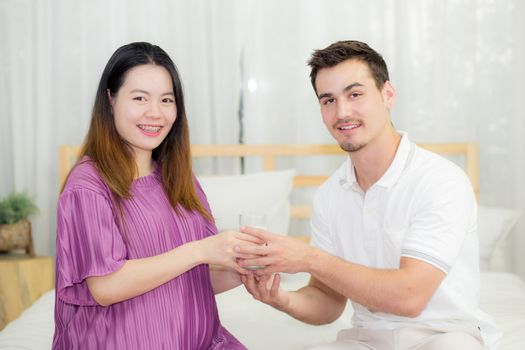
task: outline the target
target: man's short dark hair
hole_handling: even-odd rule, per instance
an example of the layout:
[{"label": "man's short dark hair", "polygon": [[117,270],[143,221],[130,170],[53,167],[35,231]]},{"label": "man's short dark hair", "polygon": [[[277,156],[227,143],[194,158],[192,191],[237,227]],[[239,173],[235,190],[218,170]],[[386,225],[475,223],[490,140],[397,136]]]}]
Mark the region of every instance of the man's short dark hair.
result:
[{"label": "man's short dark hair", "polygon": [[315,82],[319,70],[325,68],[332,67],[347,60],[357,60],[367,64],[373,78],[378,89],[382,88],[385,82],[389,80],[389,75],[387,66],[384,60],[380,54],[371,48],[364,42],[348,40],[349,41],[339,41],[334,43],[323,49],[315,50],[307,64],[311,67],[310,79],[315,92],[317,93]]}]

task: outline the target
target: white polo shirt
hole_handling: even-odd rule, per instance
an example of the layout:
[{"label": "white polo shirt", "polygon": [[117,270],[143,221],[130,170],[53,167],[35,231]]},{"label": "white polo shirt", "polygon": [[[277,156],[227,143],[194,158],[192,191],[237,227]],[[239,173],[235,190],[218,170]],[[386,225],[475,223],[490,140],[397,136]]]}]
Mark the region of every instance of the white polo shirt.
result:
[{"label": "white polo shirt", "polygon": [[350,157],[319,189],[314,196],[313,205],[314,209],[311,223],[313,245],[345,260],[373,268],[398,269],[401,255],[422,260],[442,270],[446,276],[422,313],[416,319],[372,311],[357,303],[352,301],[355,312],[352,320],[355,327],[374,329],[394,329],[402,327],[426,326],[447,329],[455,329],[459,327],[479,327],[487,349],[492,349],[501,337],[491,318],[479,310],[479,258],[477,228],[477,205],[470,181],[462,169],[448,160],[421,148],[410,141],[406,133],[401,132],[402,138],[393,162],[383,176],[364,193],[358,185]]}]

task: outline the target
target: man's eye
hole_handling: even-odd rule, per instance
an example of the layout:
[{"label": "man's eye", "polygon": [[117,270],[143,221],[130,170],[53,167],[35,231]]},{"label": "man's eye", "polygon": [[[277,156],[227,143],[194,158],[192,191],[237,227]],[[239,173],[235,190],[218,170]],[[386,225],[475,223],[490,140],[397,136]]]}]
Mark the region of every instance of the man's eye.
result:
[{"label": "man's eye", "polygon": [[335,100],[334,98],[328,98],[326,99],[322,102],[324,105],[331,104],[336,101]]},{"label": "man's eye", "polygon": [[360,96],[362,95],[359,93],[353,93],[349,96],[354,99],[359,97]]}]

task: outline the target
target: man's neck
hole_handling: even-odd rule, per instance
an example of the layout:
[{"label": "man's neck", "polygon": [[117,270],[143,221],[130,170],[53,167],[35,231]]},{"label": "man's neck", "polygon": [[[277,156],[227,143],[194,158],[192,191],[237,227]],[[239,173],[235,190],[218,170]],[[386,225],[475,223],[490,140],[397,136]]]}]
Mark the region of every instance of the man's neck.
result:
[{"label": "man's neck", "polygon": [[356,179],[361,189],[365,192],[384,175],[392,163],[401,140],[401,136],[394,128],[390,128],[385,135],[379,137],[368,144],[359,151],[350,153],[350,157],[355,170]]}]

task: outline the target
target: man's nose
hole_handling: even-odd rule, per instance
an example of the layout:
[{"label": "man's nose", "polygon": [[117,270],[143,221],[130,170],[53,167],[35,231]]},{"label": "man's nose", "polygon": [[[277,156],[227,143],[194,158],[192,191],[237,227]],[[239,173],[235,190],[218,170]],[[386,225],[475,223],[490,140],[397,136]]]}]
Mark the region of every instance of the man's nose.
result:
[{"label": "man's nose", "polygon": [[348,101],[340,100],[338,102],[337,100],[336,111],[336,117],[339,119],[346,119],[352,116],[352,110],[353,110],[351,105]]}]

